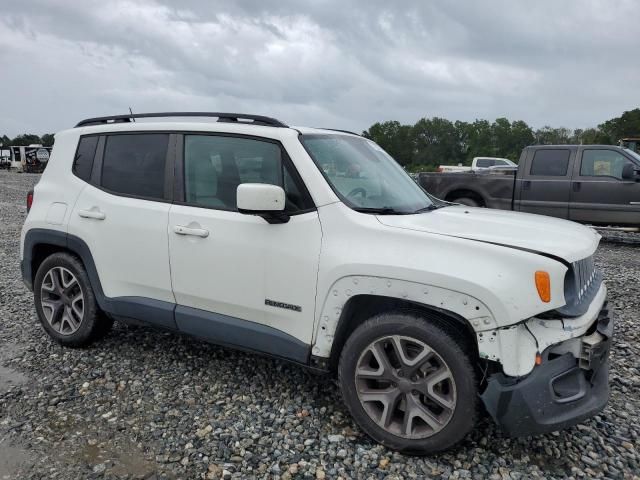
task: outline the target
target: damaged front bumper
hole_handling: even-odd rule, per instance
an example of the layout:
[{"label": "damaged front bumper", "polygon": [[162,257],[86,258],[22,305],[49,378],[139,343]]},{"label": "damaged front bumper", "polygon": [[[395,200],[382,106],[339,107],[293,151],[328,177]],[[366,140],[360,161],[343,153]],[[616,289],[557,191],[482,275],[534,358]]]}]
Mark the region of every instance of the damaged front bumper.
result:
[{"label": "damaged front bumper", "polygon": [[613,317],[605,301],[592,328],[582,339],[579,351],[565,351],[557,345],[547,348],[542,354],[542,363],[534,367],[530,373],[522,377],[510,377],[501,373],[495,374],[489,378],[487,386],[481,397],[487,410],[501,429],[511,436],[521,436],[544,433],[562,429],[576,424],[602,410],[607,403],[609,392],[608,374],[609,366],[609,351],[613,330]]}]

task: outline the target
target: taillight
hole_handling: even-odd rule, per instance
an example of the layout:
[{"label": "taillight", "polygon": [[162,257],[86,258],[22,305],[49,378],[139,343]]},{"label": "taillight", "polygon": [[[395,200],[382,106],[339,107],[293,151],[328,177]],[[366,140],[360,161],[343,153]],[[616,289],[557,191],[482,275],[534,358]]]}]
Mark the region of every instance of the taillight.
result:
[{"label": "taillight", "polygon": [[27,202],[26,200],[27,206],[27,212],[29,212],[32,206],[34,197],[34,193],[32,189],[31,191],[28,192],[27,197]]}]

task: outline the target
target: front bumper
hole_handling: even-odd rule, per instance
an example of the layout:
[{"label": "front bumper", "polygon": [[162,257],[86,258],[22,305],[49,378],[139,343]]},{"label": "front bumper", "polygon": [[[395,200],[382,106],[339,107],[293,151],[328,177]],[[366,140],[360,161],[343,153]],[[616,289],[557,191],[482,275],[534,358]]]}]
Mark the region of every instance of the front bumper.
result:
[{"label": "front bumper", "polygon": [[510,436],[521,436],[544,433],[563,429],[576,424],[602,410],[608,401],[609,389],[608,379],[609,361],[608,356],[613,330],[613,317],[605,302],[599,313],[596,325],[596,331],[603,336],[603,340],[592,346],[578,359],[570,352],[555,357],[552,347],[543,352],[541,365],[537,366],[525,377],[508,377],[500,373],[490,377],[487,387],[481,396],[486,408],[497,424]]}]

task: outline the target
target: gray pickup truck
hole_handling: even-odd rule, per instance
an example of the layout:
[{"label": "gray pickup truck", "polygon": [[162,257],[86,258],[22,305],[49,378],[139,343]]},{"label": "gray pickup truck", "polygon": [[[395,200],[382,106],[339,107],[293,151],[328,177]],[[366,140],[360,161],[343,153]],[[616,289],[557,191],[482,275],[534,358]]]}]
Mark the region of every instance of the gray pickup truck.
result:
[{"label": "gray pickup truck", "polygon": [[419,184],[431,194],[447,201],[468,205],[543,214],[596,225],[640,226],[640,155],[630,150],[614,146],[576,145],[546,146],[526,146],[521,155],[517,169],[481,172],[441,173],[421,173],[418,177]]}]

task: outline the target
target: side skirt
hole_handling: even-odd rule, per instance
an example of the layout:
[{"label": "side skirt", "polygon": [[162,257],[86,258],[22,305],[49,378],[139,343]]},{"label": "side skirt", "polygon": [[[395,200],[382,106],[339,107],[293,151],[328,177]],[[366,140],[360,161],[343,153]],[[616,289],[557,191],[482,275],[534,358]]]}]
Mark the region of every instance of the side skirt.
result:
[{"label": "side skirt", "polygon": [[310,351],[310,346],[283,332],[268,326],[249,321],[185,306],[177,305],[175,309],[175,318],[179,331],[204,339],[212,343],[260,352],[279,357],[299,363],[308,364]]}]

